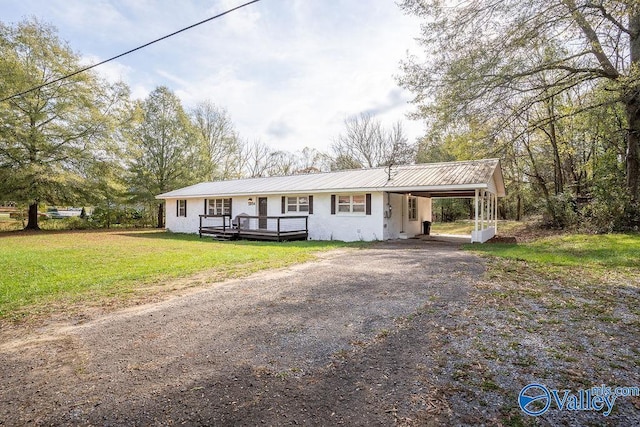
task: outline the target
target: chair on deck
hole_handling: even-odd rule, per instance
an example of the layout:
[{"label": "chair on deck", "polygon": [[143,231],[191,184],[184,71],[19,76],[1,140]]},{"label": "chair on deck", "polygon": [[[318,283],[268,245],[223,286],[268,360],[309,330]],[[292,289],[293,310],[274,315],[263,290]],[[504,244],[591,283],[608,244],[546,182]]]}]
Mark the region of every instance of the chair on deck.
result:
[{"label": "chair on deck", "polygon": [[249,227],[249,219],[247,214],[245,213],[241,213],[234,218],[231,223],[233,228],[236,229],[240,228],[244,229],[248,229]]}]

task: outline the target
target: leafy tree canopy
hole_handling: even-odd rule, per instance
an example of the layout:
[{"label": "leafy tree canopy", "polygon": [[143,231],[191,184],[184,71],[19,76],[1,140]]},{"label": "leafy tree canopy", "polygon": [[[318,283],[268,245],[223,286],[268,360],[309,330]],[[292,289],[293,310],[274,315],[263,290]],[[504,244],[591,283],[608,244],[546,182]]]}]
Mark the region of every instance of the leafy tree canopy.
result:
[{"label": "leafy tree canopy", "polygon": [[[540,129],[557,120],[561,113],[553,104],[555,98],[573,90],[582,95],[599,87],[615,96],[605,99],[598,97],[583,98],[580,108],[565,113],[576,114],[613,102],[624,106],[626,123],[625,163],[627,194],[637,200],[640,180],[640,2],[633,0],[534,0],[525,2],[510,0],[477,0],[461,2],[434,0],[405,0],[401,3],[405,11],[424,18],[420,40],[426,51],[425,59],[411,57],[404,64],[400,83],[415,93],[416,116],[442,122],[452,122],[474,118],[493,127],[495,131],[508,128],[517,120],[525,126],[514,136],[519,137],[532,129]],[[548,113],[536,118],[528,114],[540,104]]]},{"label": "leafy tree canopy", "polygon": [[[112,113],[127,92],[123,85],[111,86],[92,73],[86,72],[40,88],[0,103],[0,191],[6,199],[30,205],[28,228],[38,229],[37,216],[38,203],[72,203],[86,199],[90,192],[86,185],[84,172],[93,161],[109,148],[106,138],[114,122]],[[0,97],[4,98],[53,81],[80,68],[80,58],[58,37],[54,28],[32,18],[12,26],[0,24],[0,90]]]}]

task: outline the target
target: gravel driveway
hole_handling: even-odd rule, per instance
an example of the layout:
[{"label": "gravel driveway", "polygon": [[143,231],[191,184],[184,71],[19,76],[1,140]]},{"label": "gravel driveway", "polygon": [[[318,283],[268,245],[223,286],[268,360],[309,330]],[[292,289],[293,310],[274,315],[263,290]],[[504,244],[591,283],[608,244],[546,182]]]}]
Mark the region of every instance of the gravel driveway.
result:
[{"label": "gravel driveway", "polygon": [[639,383],[640,276],[632,272],[611,272],[595,284],[573,274],[543,273],[520,261],[479,258],[447,242],[400,241],[323,253],[317,261],[219,283],[159,302],[98,316],[79,325],[50,323],[17,339],[14,332],[0,331],[0,366],[2,377],[0,392],[0,425],[313,425],[567,425],[640,425],[640,396],[618,397],[611,415],[596,411],[550,410],[537,418],[525,415],[518,406],[518,395],[524,386],[533,382],[561,390],[578,390],[600,385],[638,387]]},{"label": "gravel driveway", "polygon": [[[422,349],[414,347],[409,336],[379,354],[375,348],[382,342],[390,343],[425,303],[465,300],[474,280],[482,275],[483,267],[479,258],[461,251],[451,243],[410,241],[377,244],[364,249],[344,249],[323,254],[318,261],[216,284],[188,295],[122,311],[75,326],[64,326],[0,346],[0,361],[3,371],[3,386],[0,395],[0,424],[96,424],[100,425],[207,424],[310,423],[391,424],[398,420],[398,411],[411,411],[408,403],[399,409],[414,381],[403,369],[416,369],[403,363],[402,358]],[[360,370],[348,373],[343,369],[355,355],[369,353]]]}]

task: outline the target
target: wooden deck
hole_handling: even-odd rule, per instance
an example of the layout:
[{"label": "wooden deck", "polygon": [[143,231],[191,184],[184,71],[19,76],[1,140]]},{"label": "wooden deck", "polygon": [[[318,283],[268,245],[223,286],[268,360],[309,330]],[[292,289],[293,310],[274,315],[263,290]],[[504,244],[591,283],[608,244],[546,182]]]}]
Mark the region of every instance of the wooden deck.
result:
[{"label": "wooden deck", "polygon": [[200,237],[207,235],[219,240],[236,240],[240,239],[251,240],[278,241],[308,240],[308,216],[238,216],[233,221],[230,215],[200,215],[200,222],[199,233]]}]

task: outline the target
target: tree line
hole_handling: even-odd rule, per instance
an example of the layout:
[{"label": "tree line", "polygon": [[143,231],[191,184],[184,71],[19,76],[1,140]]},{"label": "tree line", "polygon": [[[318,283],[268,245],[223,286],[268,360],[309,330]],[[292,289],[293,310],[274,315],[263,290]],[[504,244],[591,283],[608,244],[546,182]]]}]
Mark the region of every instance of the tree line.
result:
[{"label": "tree line", "polygon": [[503,217],[520,219],[525,213],[541,212],[547,224],[554,227],[583,227],[595,231],[638,229],[640,224],[640,3],[636,0],[534,0],[523,2],[504,0],[479,0],[454,3],[437,0],[403,0],[401,6],[405,12],[423,18],[419,39],[426,54],[408,57],[403,63],[399,83],[414,93],[415,117],[428,121],[431,130],[420,142],[418,161],[450,160],[498,156],[502,161],[508,193],[500,208]]},{"label": "tree line", "polygon": [[309,147],[296,152],[274,150],[261,140],[248,141],[239,135],[226,109],[207,99],[187,111],[177,96],[167,87],[157,87],[143,100],[133,100],[125,83],[110,84],[92,71],[55,81],[81,68],[80,57],[58,36],[55,28],[36,19],[30,19],[13,25],[0,24],[0,99],[35,88],[35,90],[0,102],[0,201],[11,201],[28,206],[28,229],[38,229],[38,208],[43,205],[93,205],[109,221],[109,212],[121,206],[155,206],[156,226],[164,226],[163,205],[154,198],[158,194],[197,182],[315,172],[345,168],[381,166],[404,156],[402,161],[411,161],[411,147],[399,122],[388,132],[375,117],[365,114],[345,120],[346,134],[339,136],[326,153]]},{"label": "tree line", "polygon": [[[161,226],[163,210],[154,197],[160,193],[202,181],[292,174],[408,163],[461,160],[495,157],[501,158],[508,196],[499,203],[500,218],[518,220],[533,213],[541,213],[547,225],[554,227],[583,227],[595,232],[640,228],[640,4],[635,0],[534,0],[525,3],[506,0],[478,0],[456,4],[434,0],[405,0],[399,3],[405,12],[424,18],[419,40],[426,54],[409,57],[401,64],[400,85],[415,94],[413,118],[427,122],[428,132],[415,143],[408,141],[400,122],[388,128],[373,116],[364,114],[346,119],[343,132],[328,143],[327,152],[309,148],[296,152],[274,150],[261,140],[250,141],[239,135],[226,108],[206,99],[187,111],[168,87],[158,87],[143,100],[133,100],[125,83],[111,84],[89,71],[0,102],[0,200],[17,202],[30,207],[28,227],[36,229],[39,204],[88,204],[107,211],[114,206],[154,206],[156,225]],[[58,37],[55,28],[33,19],[12,25],[0,24],[0,99],[42,85],[81,68],[78,55]],[[467,216],[471,205],[446,201],[438,209],[442,218]]]}]

